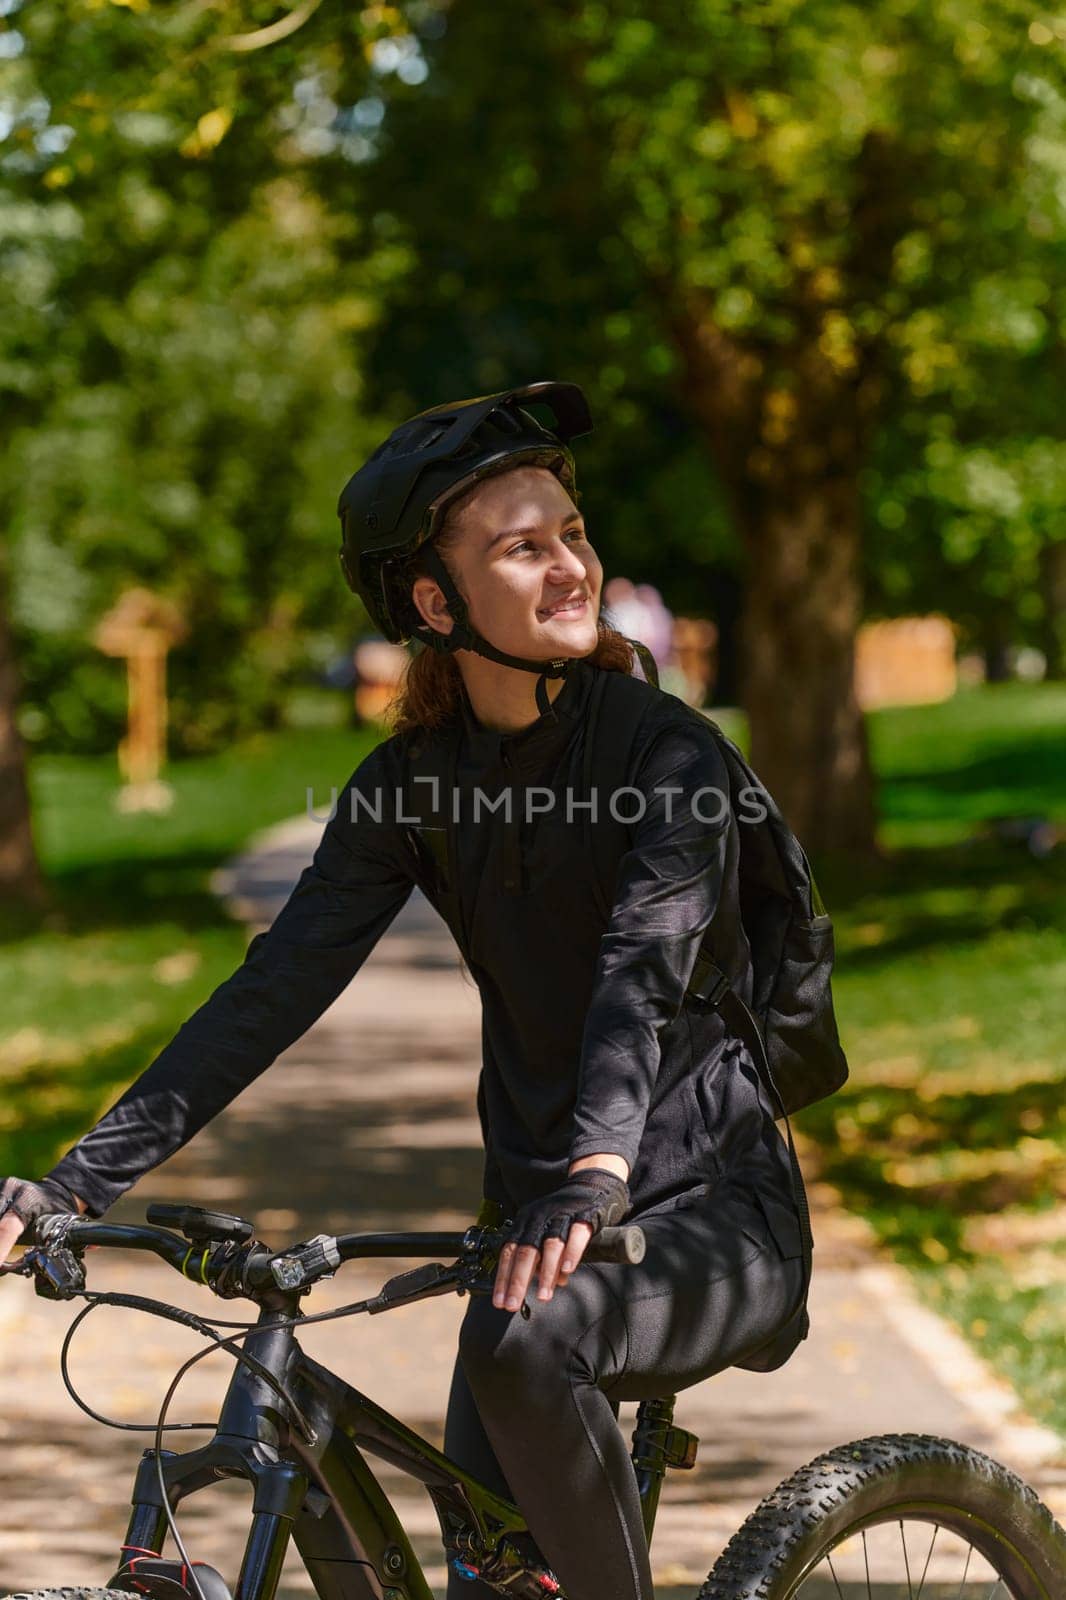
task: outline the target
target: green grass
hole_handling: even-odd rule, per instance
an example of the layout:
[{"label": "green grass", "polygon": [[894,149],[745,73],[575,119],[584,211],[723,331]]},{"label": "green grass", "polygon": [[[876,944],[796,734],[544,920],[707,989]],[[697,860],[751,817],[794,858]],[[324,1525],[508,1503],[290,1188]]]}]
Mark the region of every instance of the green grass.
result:
[{"label": "green grass", "polygon": [[308,786],[321,811],[375,741],[373,734],[303,728],[255,738],[218,757],[177,763],[168,770],[175,801],[167,813],[122,815],[113,805],[118,786],[114,760],[37,756],[31,769],[36,838],[55,901],[43,929],[21,938],[15,925],[0,929],[0,1172],[36,1173],[48,1165],[153,1057],[189,1015],[242,960],[248,936],[230,920],[208,888],[212,870],[260,828],[304,810]]},{"label": "green grass", "polygon": [[843,1093],[803,1114],[798,1123],[817,1141],[822,1171],[913,1273],[923,1295],[954,1321],[988,1359],[1014,1381],[1032,1413],[1066,1433],[1066,1146],[1066,839],[1042,861],[1031,856],[1021,842],[998,840],[986,828],[994,817],[1038,815],[1066,824],[1066,688],[1008,685],[965,693],[944,706],[880,712],[871,718],[871,741],[881,785],[883,842],[894,847],[890,860],[861,872],[826,869],[819,876],[837,927],[839,958],[833,990],[853,1078]]},{"label": "green grass", "polygon": [[1066,822],[1066,684],[1031,685],[1012,683],[966,690],[940,705],[879,711],[869,718],[871,753],[880,782],[881,838],[888,847],[958,844],[995,817],[1040,815]]}]

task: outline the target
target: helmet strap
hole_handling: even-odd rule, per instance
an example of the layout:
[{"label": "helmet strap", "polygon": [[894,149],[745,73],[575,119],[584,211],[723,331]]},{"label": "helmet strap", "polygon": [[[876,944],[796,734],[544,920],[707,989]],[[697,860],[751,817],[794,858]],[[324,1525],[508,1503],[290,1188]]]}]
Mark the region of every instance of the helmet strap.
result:
[{"label": "helmet strap", "polygon": [[543,715],[552,710],[544,682],[545,678],[566,678],[574,658],[555,658],[547,661],[516,657],[499,650],[475,631],[469,621],[467,604],[459,593],[449,572],[435,547],[430,543],[423,548],[423,561],[443,592],[447,611],[455,624],[450,634],[442,634],[433,628],[428,633],[420,631],[418,637],[431,648],[443,653],[451,653],[459,649],[467,649],[499,664],[539,674],[536,689],[537,705]]}]

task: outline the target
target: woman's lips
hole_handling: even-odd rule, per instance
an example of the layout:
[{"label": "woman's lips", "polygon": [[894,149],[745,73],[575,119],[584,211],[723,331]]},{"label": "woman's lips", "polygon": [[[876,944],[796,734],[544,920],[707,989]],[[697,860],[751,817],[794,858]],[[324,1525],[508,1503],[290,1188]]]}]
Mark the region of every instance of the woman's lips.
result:
[{"label": "woman's lips", "polygon": [[561,603],[557,607],[543,609],[538,613],[546,620],[552,620],[556,618],[581,618],[587,611],[589,601],[585,598],[579,601],[570,601]]}]

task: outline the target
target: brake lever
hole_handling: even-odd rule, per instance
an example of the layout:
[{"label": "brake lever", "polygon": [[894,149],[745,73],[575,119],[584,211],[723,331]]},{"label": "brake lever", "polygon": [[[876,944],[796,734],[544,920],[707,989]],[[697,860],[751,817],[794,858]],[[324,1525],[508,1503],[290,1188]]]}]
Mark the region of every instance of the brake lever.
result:
[{"label": "brake lever", "polygon": [[365,1302],[366,1312],[373,1314],[421,1299],[454,1291],[461,1277],[455,1267],[446,1267],[440,1263],[428,1263],[395,1276],[388,1281],[374,1298]]},{"label": "brake lever", "polygon": [[36,1293],[42,1297],[55,1300],[73,1299],[86,1289],[85,1263],[74,1252],[65,1246],[51,1247],[47,1250],[39,1246],[34,1246],[25,1252],[23,1259],[34,1279]]},{"label": "brake lever", "polygon": [[[459,1294],[490,1295],[494,1292],[501,1244],[509,1237],[510,1220],[503,1227],[483,1227],[468,1230],[463,1253],[456,1270]],[[531,1313],[528,1301],[524,1298],[518,1310],[524,1320],[529,1320]]]}]

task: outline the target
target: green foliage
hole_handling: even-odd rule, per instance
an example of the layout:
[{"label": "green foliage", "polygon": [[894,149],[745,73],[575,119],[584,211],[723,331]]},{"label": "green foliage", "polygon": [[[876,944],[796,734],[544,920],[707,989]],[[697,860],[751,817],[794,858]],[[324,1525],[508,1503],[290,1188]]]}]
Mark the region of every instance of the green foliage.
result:
[{"label": "green foliage", "polygon": [[261,51],[227,47],[271,6],[149,7],[44,0],[8,10],[7,39],[22,41],[0,63],[0,102],[11,125],[0,149],[0,270],[11,292],[12,314],[0,337],[0,399],[9,423],[0,446],[0,511],[12,549],[13,602],[26,682],[24,730],[57,748],[111,747],[123,720],[125,688],[120,664],[101,661],[91,643],[92,628],[125,586],[144,583],[178,603],[189,633],[170,661],[176,748],[203,749],[275,718],[285,683],[344,639],[362,613],[353,611],[336,562],[335,493],[378,433],[363,406],[350,337],[374,317],[373,263],[344,267],[361,227],[356,212],[329,214],[307,181],[308,131],[292,113],[306,102],[323,60],[344,56],[351,85],[364,83],[370,70],[363,48],[375,32],[357,15]]},{"label": "green foliage", "polygon": [[1047,560],[1065,548],[1060,511],[1066,491],[1066,443],[1061,430],[1061,351],[1049,338],[1036,353],[988,362],[982,399],[944,409],[935,402],[920,412],[907,409],[894,430],[885,430],[864,481],[870,513],[867,556],[871,605],[887,615],[906,609],[945,610],[960,626],[962,646],[991,647],[1023,642],[1048,648],[1052,669],[1061,672],[1066,650],[1056,636],[1063,629],[1063,602],[1046,585]]},{"label": "green foliage", "polygon": [[[753,483],[804,428],[832,450],[830,425],[809,427],[827,385],[864,424],[869,600],[880,612],[939,607],[962,620],[968,639],[1037,638],[1049,601],[1039,588],[1042,554],[1055,540],[1064,466],[1061,423],[1064,95],[1060,22],[1014,0],[882,0],[872,9],[825,0],[767,0],[738,14],[717,0],[683,8],[644,0],[551,1],[524,14],[519,51],[508,9],[462,0],[318,9],[288,33],[268,0],[198,6],[9,0],[0,28],[0,272],[6,290],[0,342],[0,511],[11,560],[28,736],[67,749],[112,747],[125,713],[121,668],[94,652],[90,630],[124,585],[143,581],[179,602],[191,631],[171,659],[175,747],[201,750],[275,718],[283,688],[343,642],[355,613],[335,569],[334,494],[348,471],[396,418],[430,402],[556,372],[585,383],[602,427],[583,448],[585,501],[611,565],[655,580],[676,610],[715,611],[722,574],[738,568],[736,473]],[[696,376],[706,344],[724,341],[759,393],[708,434]]]},{"label": "green foliage", "polygon": [[[499,8],[457,4],[423,42],[431,76],[421,88],[382,86],[387,106],[377,158],[357,175],[335,170],[323,177],[336,204],[348,205],[365,192],[375,240],[396,239],[406,248],[409,269],[382,286],[383,314],[361,341],[372,396],[379,409],[398,417],[427,405],[546,376],[573,377],[589,392],[598,431],[580,444],[580,484],[590,527],[611,569],[637,573],[660,586],[668,602],[681,612],[713,610],[717,572],[738,564],[738,546],[725,496],[679,391],[680,364],[641,261],[618,231],[625,218],[605,184],[604,155],[610,141],[589,95],[573,85],[581,54],[573,33],[588,8],[537,7],[523,17],[521,52],[510,47],[508,18]],[[460,154],[455,128],[465,130]]]},{"label": "green foliage", "polygon": [[[1066,95],[1061,22],[1015,0],[851,5],[835,0],[772,0],[737,11],[718,0],[682,7],[636,0],[540,5],[524,17],[520,52],[507,8],[454,4],[425,46],[431,74],[423,90],[390,95],[380,158],[367,173],[377,231],[408,242],[412,270],[388,287],[385,312],[366,340],[375,397],[392,412],[555,372],[586,384],[603,429],[582,448],[587,496],[613,566],[638,568],[684,609],[713,609],[715,566],[737,564],[734,517],[741,497],[755,498],[781,461],[784,496],[835,457],[860,480],[871,535],[866,568],[872,606],[885,613],[937,607],[960,619],[969,642],[1032,638],[1045,605],[1035,583],[1040,549],[1055,536],[1064,447],[1061,424],[1064,211],[1061,178],[1066,152]],[[723,385],[700,379],[712,354]]]}]

